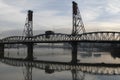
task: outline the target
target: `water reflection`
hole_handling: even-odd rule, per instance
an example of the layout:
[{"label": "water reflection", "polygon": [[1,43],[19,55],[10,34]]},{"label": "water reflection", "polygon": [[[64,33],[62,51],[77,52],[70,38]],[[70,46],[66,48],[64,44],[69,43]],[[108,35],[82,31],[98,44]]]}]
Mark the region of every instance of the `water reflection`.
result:
[{"label": "water reflection", "polygon": [[120,64],[116,64],[115,62],[115,64],[105,63],[81,63],[73,64],[70,62],[60,62],[50,61],[34,60],[31,61],[23,59],[14,58],[10,58],[4,57],[6,58],[1,58],[0,61],[5,64],[12,66],[20,67],[24,67],[24,72],[23,70],[24,78],[26,80],[32,80],[32,69],[35,68],[42,70],[44,70],[44,72],[48,74],[52,74],[57,72],[70,71],[72,75],[72,79],[75,80],[84,80],[85,78],[85,74],[103,75],[119,75],[120,73]]},{"label": "water reflection", "polygon": [[[85,53],[82,54],[84,55],[80,54],[80,55],[84,57],[88,56],[89,57],[94,55],[94,57],[101,57],[101,54],[98,54],[98,51],[99,52],[103,52],[101,53],[105,52],[109,52],[111,56],[111,57],[116,58],[120,58],[120,44],[118,44],[112,43],[114,44],[103,43],[99,44],[95,43],[91,44],[93,43],[90,43],[86,44],[81,44],[80,48],[81,47],[83,47],[78,50],[83,51],[85,51]],[[94,53],[92,52],[96,52],[97,54],[92,54]],[[87,54],[84,54],[86,53],[87,51]],[[84,45],[85,45],[85,46],[84,47]]]},{"label": "water reflection", "polygon": [[26,66],[24,67],[25,69],[23,70],[24,80],[32,80],[32,66]]},{"label": "water reflection", "polygon": [[72,79],[75,80],[85,80],[85,74],[83,73],[84,74],[78,73],[80,72],[75,69],[74,69],[72,70],[71,71],[72,75]]},{"label": "water reflection", "polygon": [[[120,64],[119,60],[120,56],[119,54],[120,52],[119,47],[120,49],[120,46],[109,45],[109,48],[108,45],[104,46],[100,45],[96,46],[97,45],[91,46],[91,43],[88,47],[88,45],[83,45],[83,48],[78,48],[78,59],[81,61],[77,64],[74,64],[70,63],[71,59],[71,54],[70,56],[71,50],[70,48],[64,50],[60,48],[61,49],[56,49],[52,50],[44,48],[41,49],[37,48],[36,47],[34,51],[36,59],[32,61],[24,60],[25,56],[24,58],[26,51],[25,53],[25,49],[21,49],[21,48],[15,52],[14,49],[11,49],[7,50],[7,54],[4,56],[7,56],[3,59],[0,60],[3,63],[8,64],[12,66],[19,66],[23,67],[24,80],[32,80],[34,74],[33,71],[34,68],[41,70],[44,70],[45,73],[51,75],[53,75],[57,73],[62,72],[69,71],[71,74],[72,80],[86,80],[84,79],[88,80],[89,78],[86,79],[86,75],[90,74],[93,75],[97,76],[98,74],[100,77],[100,79],[95,79],[98,80],[103,80],[105,79],[101,78],[101,75],[107,76],[112,75],[119,75],[120,73]],[[12,58],[5,58],[8,57],[8,56]],[[114,80],[118,80],[119,78],[118,79],[114,79]],[[57,61],[59,63],[56,63]],[[91,79],[90,80],[93,80],[94,79]],[[55,60],[56,62],[54,62]],[[117,59],[114,59],[115,58]],[[87,64],[84,64],[85,63]]]},{"label": "water reflection", "polygon": [[[72,76],[72,80],[84,80],[85,78],[85,74],[84,73],[77,70],[77,66],[76,68],[75,65],[70,62],[71,63],[63,63],[59,62],[61,63],[57,62],[59,63],[54,62],[42,61],[37,61],[39,60],[35,61],[37,60],[33,61],[35,60],[31,61],[25,60],[24,59],[10,58],[5,57],[0,59],[1,62],[10,66],[14,66],[18,67],[22,66],[24,69],[23,70],[24,80],[32,80],[32,74],[33,76],[32,71],[33,67],[36,68],[44,70],[46,74],[52,74],[59,71],[66,71],[66,70],[71,72]],[[70,66],[73,68],[70,69],[66,68],[66,69],[64,68],[69,66],[70,68]],[[59,66],[61,66],[61,70],[60,67]],[[46,64],[43,64],[44,63]],[[42,65],[39,65],[40,64]],[[69,65],[70,64],[72,65]],[[52,66],[53,65],[55,66]]]}]

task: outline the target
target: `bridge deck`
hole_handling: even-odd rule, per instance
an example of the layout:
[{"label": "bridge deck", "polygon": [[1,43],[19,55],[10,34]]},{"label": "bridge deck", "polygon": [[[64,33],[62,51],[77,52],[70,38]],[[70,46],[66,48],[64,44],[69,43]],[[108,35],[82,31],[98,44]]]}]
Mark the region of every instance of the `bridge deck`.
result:
[{"label": "bridge deck", "polygon": [[49,35],[43,34],[37,35],[32,37],[18,36],[12,36],[1,39],[0,42],[2,44],[15,44],[24,43],[22,44],[26,43],[24,44],[29,43],[55,43],[70,42],[93,42],[102,43],[100,42],[105,43],[120,43],[120,32],[92,32],[88,33],[85,33],[74,36],[70,35],[72,34],[67,34],[57,33]]}]

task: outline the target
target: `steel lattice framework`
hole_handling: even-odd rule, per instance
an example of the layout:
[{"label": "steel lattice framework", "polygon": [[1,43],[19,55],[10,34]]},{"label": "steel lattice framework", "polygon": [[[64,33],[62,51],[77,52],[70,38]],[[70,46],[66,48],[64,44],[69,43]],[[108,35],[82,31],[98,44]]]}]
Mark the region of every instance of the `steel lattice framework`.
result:
[{"label": "steel lattice framework", "polygon": [[23,34],[24,35],[27,37],[29,37],[33,36],[33,11],[29,10],[28,13],[25,24],[24,29],[25,27]]},{"label": "steel lattice framework", "polygon": [[[72,43],[83,42],[87,42],[104,43],[102,42],[109,43],[120,43],[120,32],[108,32],[110,31],[102,32],[90,32],[86,33],[85,30],[84,26],[77,3],[73,2],[73,25],[72,34],[64,34],[60,33],[48,34],[42,34],[33,36],[33,28],[32,13],[33,13],[30,9],[28,12],[28,16],[26,20],[24,34],[25,32],[25,36],[12,36],[4,38],[0,40],[0,44],[27,44],[28,48],[29,47],[31,48],[28,50],[34,49],[30,47],[32,46],[33,47],[33,44],[36,43],[60,43],[67,42]],[[28,61],[21,59],[14,59],[7,58],[3,59],[0,59],[0,61],[9,65],[16,66],[27,66],[28,68],[27,72],[31,72],[30,74],[28,73],[26,73],[26,75],[25,79],[28,80],[32,79],[31,73],[32,74],[32,68],[30,67],[34,67],[36,68],[45,70],[46,66],[49,66],[49,69],[52,70],[58,71],[71,70],[81,71],[83,72],[97,74],[102,74],[107,75],[112,74],[110,75],[116,74],[120,74],[120,64],[113,64],[95,63],[77,63],[73,65],[72,63],[64,62],[58,62],[42,61],[38,61],[36,60],[32,61]],[[73,44],[73,48],[75,46],[76,44]],[[32,44],[32,45],[28,45],[29,43]],[[26,76],[29,75],[29,77]],[[79,34],[80,33],[82,34]],[[76,77],[76,74],[75,75]]]},{"label": "steel lattice framework", "polygon": [[[46,38],[46,34],[42,34],[31,37],[19,36],[13,36],[4,38],[0,40],[0,43],[9,44],[14,43],[12,44],[17,43],[19,43],[17,44],[22,43],[24,43],[22,44],[31,42],[34,43],[51,43],[49,42],[53,43],[57,43],[70,42],[74,42],[72,41],[79,42],[116,42],[120,43],[120,32],[88,32],[90,33],[85,33],[74,36],[68,34],[54,33],[56,34],[47,35],[47,36]],[[49,39],[48,37],[49,35]]]},{"label": "steel lattice framework", "polygon": [[[83,22],[81,17],[80,12],[78,8],[78,6],[76,2],[73,2],[73,27],[72,34],[64,34],[60,33],[48,34],[42,34],[33,36],[33,18],[32,20],[33,13],[32,15],[33,11],[29,10],[28,13],[27,21],[25,25],[25,36],[12,36],[4,38],[0,40],[0,44],[21,44],[22,42],[22,44],[26,43],[24,44],[29,43],[56,43],[71,42],[116,42],[120,43],[120,32],[108,32],[110,31],[102,32],[103,31],[99,32],[93,32],[85,33],[85,30]],[[79,32],[82,32],[80,35]]]},{"label": "steel lattice framework", "polygon": [[79,34],[80,33],[85,33],[85,29],[84,26],[80,12],[78,7],[77,3],[73,1],[73,24],[72,35],[74,36]]}]

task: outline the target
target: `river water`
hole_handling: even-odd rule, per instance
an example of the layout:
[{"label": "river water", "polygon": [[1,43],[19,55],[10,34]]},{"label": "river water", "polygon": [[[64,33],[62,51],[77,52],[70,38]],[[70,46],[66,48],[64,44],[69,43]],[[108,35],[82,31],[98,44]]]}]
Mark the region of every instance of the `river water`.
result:
[{"label": "river water", "polygon": [[[55,48],[34,48],[34,58],[37,60],[56,61],[61,62],[70,62],[71,60],[71,49]],[[95,63],[120,63],[120,59],[118,57],[114,57],[114,59],[110,51],[99,51],[93,50],[95,51],[90,50],[86,51],[79,50],[78,53],[78,60],[80,60],[80,62]],[[21,67],[12,66],[4,63],[0,62],[0,80],[26,80],[26,72],[27,70],[25,66]],[[32,69],[31,77],[32,78],[28,80],[74,80],[72,74],[74,73],[71,71],[61,71],[55,72],[51,74],[46,73],[44,70],[34,68],[30,68]],[[120,80],[120,76],[118,75],[100,75],[80,72],[81,71],[77,71],[78,80]],[[13,49],[5,49],[5,55],[6,57],[17,58],[25,58],[27,54],[26,48],[21,48],[17,49],[11,48]]]}]

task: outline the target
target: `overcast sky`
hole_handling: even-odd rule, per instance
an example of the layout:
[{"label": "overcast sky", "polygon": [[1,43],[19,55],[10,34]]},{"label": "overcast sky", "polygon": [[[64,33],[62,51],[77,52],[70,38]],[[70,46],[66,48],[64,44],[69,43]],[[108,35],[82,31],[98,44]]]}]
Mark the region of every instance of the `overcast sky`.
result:
[{"label": "overcast sky", "polygon": [[[45,29],[45,30],[50,29],[52,30],[61,28],[70,29],[72,28],[72,0],[0,0],[0,32],[10,30],[24,29],[25,20],[27,15],[27,10],[29,10],[29,9],[34,11],[34,30],[38,30]],[[75,0],[78,4],[81,14],[86,30],[87,31],[120,31],[120,0]]]}]

